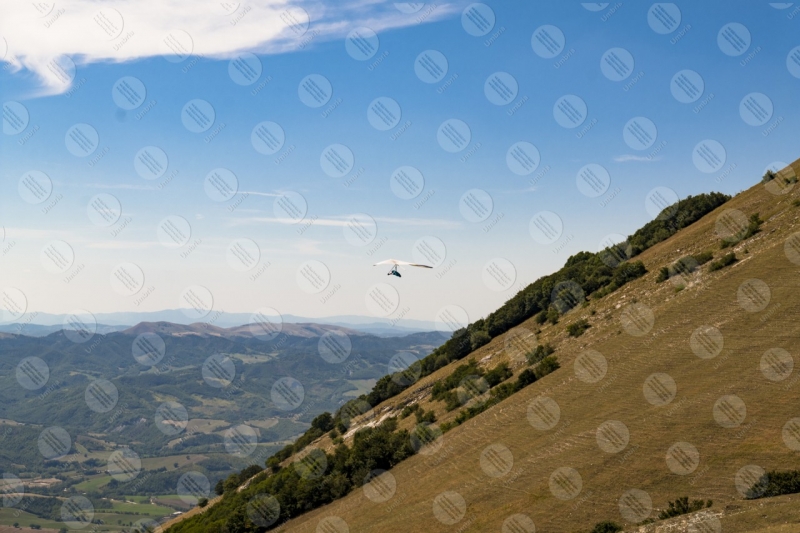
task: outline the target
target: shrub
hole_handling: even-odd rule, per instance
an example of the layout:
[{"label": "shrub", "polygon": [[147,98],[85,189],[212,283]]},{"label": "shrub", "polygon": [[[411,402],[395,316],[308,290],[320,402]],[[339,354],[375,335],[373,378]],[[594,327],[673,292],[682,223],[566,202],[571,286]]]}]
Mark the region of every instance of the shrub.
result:
[{"label": "shrub", "polygon": [[709,272],[713,272],[729,266],[737,261],[735,253],[731,252],[722,257],[718,260],[713,262],[709,265]]},{"label": "shrub", "polygon": [[554,325],[558,323],[559,315],[559,314],[558,310],[553,307],[550,307],[547,312],[546,316],[546,320],[551,324]]},{"label": "shrub", "polygon": [[485,374],[484,377],[491,388],[504,381],[513,375],[513,372],[509,368],[507,363],[501,363]]},{"label": "shrub", "polygon": [[517,384],[518,382],[519,389],[523,388],[532,383],[536,381],[536,376],[534,372],[530,369],[525,369],[519,374]]},{"label": "shrub", "polygon": [[713,258],[713,253],[707,251],[694,255],[690,255],[682,257],[667,267],[662,267],[656,279],[657,284],[665,281],[673,276],[681,274],[689,274],[694,272],[698,266],[704,264]]},{"label": "shrub", "polygon": [[406,405],[399,416],[400,419],[404,419],[421,409],[421,407],[418,403],[413,405]]},{"label": "shrub", "polygon": [[693,273],[696,270],[697,266],[695,258],[692,256],[684,256],[677,260],[670,268],[672,276],[682,274],[684,275]]},{"label": "shrub", "polygon": [[713,252],[709,251],[705,251],[698,254],[691,256],[696,260],[699,265],[702,265],[713,259]]},{"label": "shrub", "polygon": [[491,338],[486,331],[479,330],[474,332],[470,336],[470,346],[473,351],[490,342]]},{"label": "shrub", "polygon": [[743,238],[748,238],[756,233],[760,232],[760,227],[764,221],[760,217],[760,213],[755,213],[750,216],[749,220],[748,227]]},{"label": "shrub", "polygon": [[586,319],[582,319],[570,324],[566,327],[569,336],[574,337],[578,337],[582,335],[585,331],[591,327]]},{"label": "shrub", "polygon": [[525,387],[535,382],[537,379],[535,372],[530,369],[524,369],[519,375],[516,382],[509,382],[503,383],[495,387],[491,391],[492,397],[496,398],[500,401],[510,396]]},{"label": "shrub", "polygon": [[239,486],[240,482],[238,473],[232,473],[224,480],[223,485],[224,493],[228,493],[236,490]]},{"label": "shrub", "polygon": [[492,389],[491,390],[490,394],[494,397],[500,400],[507,398],[519,390],[518,387],[518,383],[513,383],[509,382],[507,383],[503,383]]},{"label": "shrub", "polygon": [[725,249],[751,237],[760,231],[760,227],[763,222],[759,213],[754,213],[749,217],[748,226],[737,235],[735,237],[721,242],[721,248]]},{"label": "shrub", "polygon": [[762,183],[766,183],[770,181],[771,181],[777,177],[776,173],[770,169],[765,172],[762,178]]},{"label": "shrub", "polygon": [[436,421],[436,417],[434,411],[425,412],[424,409],[421,408],[416,411],[415,415],[417,423],[432,423]]},{"label": "shrub", "polygon": [[526,354],[526,358],[528,365],[532,365],[537,363],[546,357],[554,353],[554,349],[549,343],[544,345],[539,345],[532,351]]},{"label": "shrub", "polygon": [[[535,322],[540,325],[543,325],[547,320],[547,311],[543,310],[536,314],[535,317]],[[798,205],[800,205],[800,200],[798,200]]]},{"label": "shrub", "polygon": [[[684,496],[668,503],[668,508],[660,512],[658,516],[659,519],[665,519],[693,512],[703,509],[706,505],[707,502],[703,500],[694,500],[690,502],[688,497]],[[710,507],[712,502],[708,499],[708,506]]]},{"label": "shrub", "polygon": [[561,367],[555,356],[548,356],[541,361],[534,371],[537,380],[540,379],[559,368]]},{"label": "shrub", "polygon": [[444,394],[449,391],[458,387],[465,378],[472,375],[478,376],[482,376],[484,372],[477,364],[474,360],[470,360],[468,363],[460,365],[448,376],[442,380],[437,381],[433,386],[431,394],[433,400],[439,400],[444,399]]},{"label": "shrub", "polygon": [[208,499],[206,498],[200,498],[197,503],[198,506],[202,508],[206,507],[208,504]]},{"label": "shrub", "polygon": [[764,474],[748,491],[746,497],[749,499],[755,499],[765,497],[770,497],[788,494],[800,493],[800,470],[793,470],[789,471],[771,471]]},{"label": "shrub", "polygon": [[[484,411],[539,379],[537,373],[530,369],[525,369],[519,374],[518,378],[514,383],[506,382],[493,387],[490,392],[491,398],[487,400],[468,407],[459,413],[454,420],[441,426],[443,433],[459,425]],[[544,359],[539,366],[545,365],[543,376],[551,372],[560,367],[553,356]]]},{"label": "shrub", "polygon": [[327,432],[333,429],[334,425],[333,417],[329,412],[324,412],[313,419],[311,423],[311,427],[319,429],[323,433]]},{"label": "shrub", "polygon": [[800,207],[800,199],[795,199],[794,201],[793,199],[792,205],[795,207]]},{"label": "shrub", "polygon": [[611,521],[604,521],[596,524],[590,533],[617,533],[623,530],[623,527]]},{"label": "shrub", "polygon": [[642,261],[637,261],[633,262],[627,262],[620,265],[615,269],[611,279],[611,286],[620,287],[631,281],[637,279],[647,273],[647,271]]},{"label": "shrub", "polygon": [[445,403],[445,409],[449,412],[455,410],[461,406],[461,402],[457,394],[453,391],[447,391],[441,398]]}]

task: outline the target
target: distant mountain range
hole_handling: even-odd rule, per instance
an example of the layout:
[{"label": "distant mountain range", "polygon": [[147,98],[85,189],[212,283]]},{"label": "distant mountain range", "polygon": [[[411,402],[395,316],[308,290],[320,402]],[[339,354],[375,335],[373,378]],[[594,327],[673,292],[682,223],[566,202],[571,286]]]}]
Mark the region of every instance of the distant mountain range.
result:
[{"label": "distant mountain range", "polygon": [[[384,337],[405,335],[417,332],[433,331],[437,328],[432,321],[404,319],[395,322],[385,319],[354,315],[342,315],[318,318],[302,317],[289,314],[282,315],[284,327],[293,324],[308,324],[341,326],[354,330]],[[188,326],[196,322],[179,309],[151,312],[130,312],[98,313],[93,315],[97,323],[97,333],[104,334],[127,329],[142,323],[166,323]],[[62,329],[67,315],[63,314],[37,313],[15,323],[0,324],[0,333],[13,333],[31,336],[44,336]],[[222,313],[213,323],[214,328],[233,328],[253,323],[252,313]],[[26,321],[30,317],[30,324]]]}]

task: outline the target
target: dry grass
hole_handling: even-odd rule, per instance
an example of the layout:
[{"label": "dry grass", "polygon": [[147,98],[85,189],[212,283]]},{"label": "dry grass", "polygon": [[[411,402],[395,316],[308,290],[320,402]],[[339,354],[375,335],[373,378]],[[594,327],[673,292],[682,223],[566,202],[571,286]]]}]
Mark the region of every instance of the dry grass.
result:
[{"label": "dry grass", "polygon": [[[518,512],[530,516],[538,531],[559,532],[587,531],[599,520],[614,520],[632,530],[639,530],[621,516],[619,498],[631,488],[648,492],[655,514],[678,496],[714,500],[711,512],[720,514],[724,531],[778,533],[800,530],[799,497],[787,497],[745,502],[733,483],[739,468],[755,464],[767,470],[797,468],[798,453],[785,446],[781,432],[787,420],[800,416],[800,366],[785,381],[770,382],[760,370],[761,355],[770,348],[784,348],[794,355],[800,332],[797,266],[788,260],[783,247],[788,236],[800,230],[800,209],[792,205],[800,186],[783,195],[773,195],[759,184],[640,256],[650,273],[585,308],[576,309],[555,326],[542,326],[537,341],[553,343],[562,368],[446,434],[436,452],[413,456],[392,470],[397,490],[386,502],[374,503],[359,488],[343,499],[287,522],[281,530],[313,533],[324,518],[336,515],[346,521],[351,531],[501,531],[504,520]],[[685,255],[710,250],[721,256],[714,221],[727,209],[739,209],[747,216],[758,211],[765,222],[760,233],[733,248],[740,260],[731,267],[709,274],[707,267],[679,293],[672,282],[654,283],[659,268]],[[408,402],[421,402],[425,410],[435,410],[440,423],[452,419],[457,413],[445,413],[440,402],[429,403],[429,386],[461,364],[456,362],[419,381],[418,385],[374,408],[374,420],[398,411]],[[653,373],[668,373],[677,384],[677,396],[666,406],[651,406],[642,390],[646,379]],[[718,327],[724,337],[724,349],[713,358],[703,359],[693,353],[689,338],[702,325]],[[609,363],[606,375],[594,384],[576,378],[575,359],[588,348],[601,352]],[[768,306],[753,313],[742,308],[737,297],[740,286],[749,279],[762,279],[771,290]],[[737,427],[723,427],[714,420],[714,404],[725,395],[737,395],[746,405],[746,417]],[[699,463],[692,472],[681,476],[668,469],[667,452],[677,442],[689,442],[699,451]],[[607,453],[598,445],[598,427],[608,421],[621,421],[631,434],[628,445],[619,453]],[[549,430],[536,429],[528,420],[529,404],[543,395],[555,401],[559,408],[558,422]],[[645,304],[655,315],[654,327],[640,337],[627,333],[622,318],[628,304]],[[500,336],[470,356],[490,367],[508,359],[518,372],[525,366],[505,348],[505,336]],[[465,504],[463,516],[452,526],[438,520],[434,500],[444,491],[458,492]],[[580,474],[580,491],[569,499],[559,499],[551,489],[550,476],[561,467],[572,468]],[[493,478],[480,460],[485,449],[498,444],[508,448],[513,465],[506,474]],[[585,317],[593,326],[580,338],[568,338],[564,325]],[[541,328],[531,320],[520,326],[533,333]],[[332,444],[326,435],[315,446],[330,448]],[[401,422],[406,428],[414,425],[413,416]],[[642,531],[663,530],[663,523]],[[800,161],[794,163],[794,172],[800,174]],[[686,524],[670,531],[684,531]]]}]

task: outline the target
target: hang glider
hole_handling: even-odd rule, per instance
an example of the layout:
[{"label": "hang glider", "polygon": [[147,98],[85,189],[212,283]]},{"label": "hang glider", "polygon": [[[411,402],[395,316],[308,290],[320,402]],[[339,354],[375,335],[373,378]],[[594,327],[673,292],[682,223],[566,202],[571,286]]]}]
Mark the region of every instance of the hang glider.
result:
[{"label": "hang glider", "polygon": [[374,264],[373,266],[386,265],[393,265],[391,270],[386,275],[393,275],[398,277],[402,277],[398,270],[398,266],[409,266],[425,268],[434,268],[428,265],[419,264],[393,259],[389,259]]}]

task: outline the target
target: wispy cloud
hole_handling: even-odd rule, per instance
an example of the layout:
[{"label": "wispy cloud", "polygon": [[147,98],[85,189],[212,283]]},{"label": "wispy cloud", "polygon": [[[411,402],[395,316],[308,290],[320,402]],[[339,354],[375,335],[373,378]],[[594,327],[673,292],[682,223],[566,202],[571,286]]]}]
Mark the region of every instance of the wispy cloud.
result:
[{"label": "wispy cloud", "polygon": [[659,160],[662,158],[659,156],[654,157],[644,156],[639,156],[632,154],[624,154],[612,158],[617,162],[654,162]]},{"label": "wispy cloud", "polygon": [[240,191],[240,194],[244,194],[257,196],[272,197],[279,197],[284,195],[280,193],[258,192],[260,191],[258,191]]},{"label": "wispy cloud", "polygon": [[[269,224],[294,224],[301,225],[307,223],[311,223],[315,226],[342,227],[348,226],[351,222],[353,216],[347,216],[323,218],[310,215],[299,221],[287,218],[275,217],[242,217],[231,219],[231,225],[235,226]],[[462,226],[461,222],[452,220],[442,219],[408,218],[378,217],[373,217],[376,223],[407,227],[425,227],[450,228],[456,228]]]},{"label": "wispy cloud", "polygon": [[5,59],[17,70],[25,69],[35,73],[42,85],[35,96],[64,93],[76,78],[75,67],[97,62],[122,62],[162,55],[185,60],[191,55],[221,59],[229,59],[244,51],[260,54],[274,54],[300,50],[328,40],[343,38],[356,27],[367,27],[379,34],[383,31],[415,24],[434,22],[459,11],[453,4],[439,4],[422,19],[419,14],[403,13],[391,3],[366,0],[327,2],[320,0],[301,0],[290,5],[284,0],[264,0],[252,3],[185,0],[162,0],[146,3],[134,0],[67,0],[56,2],[4,2],[0,24],[0,34],[5,37],[8,47]]},{"label": "wispy cloud", "polygon": [[322,249],[321,246],[325,244],[321,241],[302,239],[292,243],[291,247],[294,251],[304,255],[329,255],[328,251]]},{"label": "wispy cloud", "polygon": [[164,246],[158,242],[121,240],[117,241],[109,240],[103,241],[96,241],[86,245],[87,248],[98,249],[112,249],[117,250],[140,249],[144,249]]},{"label": "wispy cloud", "polygon": [[156,187],[152,186],[127,183],[121,183],[117,184],[109,183],[78,183],[64,182],[64,186],[75,186],[87,188],[102,189],[106,189],[110,190],[114,189],[133,190],[156,190]]},{"label": "wispy cloud", "polygon": [[23,239],[27,241],[36,240],[66,240],[69,244],[87,241],[80,233],[67,229],[49,228],[45,229],[24,227],[11,227],[5,227],[5,237],[9,240]]},{"label": "wispy cloud", "polygon": [[383,222],[400,226],[429,226],[441,228],[456,228],[462,226],[461,222],[452,220],[442,219],[403,218],[375,217],[376,222]]}]

